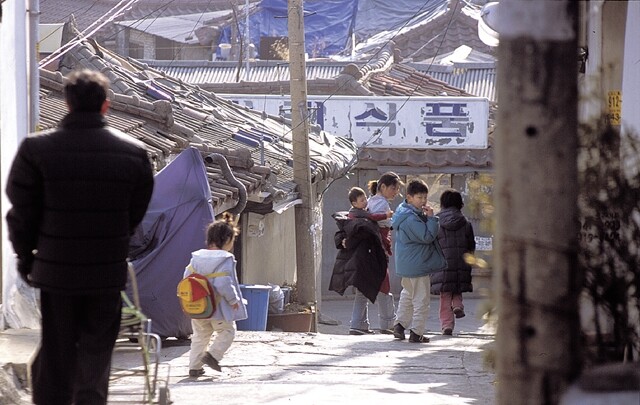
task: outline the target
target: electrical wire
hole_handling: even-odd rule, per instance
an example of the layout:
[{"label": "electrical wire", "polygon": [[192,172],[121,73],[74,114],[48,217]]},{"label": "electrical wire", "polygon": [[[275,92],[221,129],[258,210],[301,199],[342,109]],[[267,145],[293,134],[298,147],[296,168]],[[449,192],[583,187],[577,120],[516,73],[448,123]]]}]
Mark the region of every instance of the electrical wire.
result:
[{"label": "electrical wire", "polygon": [[[345,175],[358,163],[359,157],[359,152],[365,147],[369,145],[373,142],[381,135],[382,131],[390,125],[391,121],[387,120],[382,127],[377,129],[367,141],[358,146],[356,152],[351,160],[345,166],[344,175],[334,178],[323,190],[318,197],[321,198],[332,183]],[[366,65],[376,58],[380,52],[386,48],[386,46],[398,36],[403,29],[419,16],[421,15],[428,2],[425,2],[418,11],[408,18],[396,32],[363,64]],[[439,54],[440,50],[456,11],[456,9],[452,10],[450,18],[439,46],[436,52],[436,56]],[[406,105],[422,82],[425,80],[424,75],[411,93],[396,112],[396,114]],[[341,90],[348,83],[343,83],[327,97],[321,103],[327,102]],[[282,134],[283,139],[301,125],[304,125],[308,118],[308,113],[305,120]],[[266,107],[266,93],[264,99],[263,114]],[[431,64],[427,71],[431,68]]]},{"label": "electrical wire", "polygon": [[[351,165],[347,164],[343,175],[332,179],[323,190],[319,193],[318,200],[319,201],[323,198],[324,194],[333,182],[345,176],[359,161],[359,153],[362,149],[357,149],[353,159],[352,158]],[[452,22],[456,12],[456,7],[452,11],[446,27],[442,35],[442,38],[434,56],[432,59],[430,64],[427,69],[427,73],[429,71],[440,51]],[[401,105],[396,111],[396,115],[408,103],[427,76],[426,74],[421,79]],[[371,141],[372,143],[375,135],[379,136],[383,130],[389,126],[392,120],[387,120],[382,127],[378,128],[366,142],[362,144],[362,148],[366,147]]]},{"label": "electrical wire", "polygon": [[[405,28],[409,23],[420,15],[426,6],[427,6],[428,2],[425,2],[418,11],[415,12],[412,16],[408,18],[402,26],[382,45],[379,48],[363,65],[366,65],[379,55],[380,52],[385,49],[388,44],[399,35],[401,30]],[[322,101],[322,103],[329,101],[332,97],[338,94],[340,90],[348,84],[347,82],[344,82]],[[304,125],[304,119],[303,122],[292,128],[286,134],[292,133],[299,125]],[[388,120],[382,128],[383,129],[387,127],[391,123]],[[407,103],[405,102],[403,105]]]},{"label": "electrical wire", "polygon": [[[75,36],[75,38],[59,48],[39,62],[39,67],[43,67],[52,61],[63,56],[82,41],[92,35],[107,24],[111,22],[139,0],[121,0],[118,4],[111,9],[104,16],[97,20],[84,30]],[[113,14],[95,28],[92,29],[93,26],[100,22],[102,18],[106,17],[113,12]],[[125,2],[124,6],[120,5]]]},{"label": "electrical wire", "polygon": [[[95,0],[92,4],[81,13],[77,14],[79,16],[81,16],[89,12],[100,0]],[[73,15],[74,17],[76,16],[76,11],[82,9],[82,7],[81,7],[68,14],[68,15],[64,17],[59,19],[59,21],[66,21],[67,19]],[[58,31],[54,30],[43,38],[39,38],[38,42],[41,42],[47,39],[53,35]],[[43,3],[46,3],[46,1],[42,1],[41,0],[40,5],[41,7]]]}]

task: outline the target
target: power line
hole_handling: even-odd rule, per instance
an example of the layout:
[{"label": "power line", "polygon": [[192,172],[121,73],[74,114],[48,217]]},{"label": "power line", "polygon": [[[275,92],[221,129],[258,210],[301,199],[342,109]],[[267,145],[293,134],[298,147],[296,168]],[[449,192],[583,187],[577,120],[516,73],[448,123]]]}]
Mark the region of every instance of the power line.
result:
[{"label": "power line", "polygon": [[[443,33],[442,38],[434,56],[432,59],[430,64],[427,69],[427,73],[429,71],[439,53],[452,22],[457,8],[453,8],[452,12],[446,27]],[[396,110],[396,114],[404,108],[404,107],[412,97],[425,79],[427,75],[425,74],[407,97],[400,107]],[[368,146],[369,143],[373,141],[374,137],[379,136],[384,129],[388,127],[391,121],[388,119],[383,126],[377,129],[367,141],[363,143],[362,147]],[[347,168],[345,171],[345,175],[358,163],[360,150],[357,149],[353,159],[347,164]],[[344,175],[334,179],[324,188],[320,194],[319,199],[321,199],[333,182],[345,176]]]},{"label": "power line", "polygon": [[[111,22],[116,18],[121,15],[121,13],[137,2],[139,0],[122,0],[111,9],[102,17],[97,20],[84,30],[76,35],[73,40],[62,46],[39,62],[39,67],[42,67],[54,60],[63,56],[64,55],[82,41],[92,35],[107,24]],[[95,28],[91,28],[113,12],[113,14]],[[126,2],[123,6],[120,5]]]}]

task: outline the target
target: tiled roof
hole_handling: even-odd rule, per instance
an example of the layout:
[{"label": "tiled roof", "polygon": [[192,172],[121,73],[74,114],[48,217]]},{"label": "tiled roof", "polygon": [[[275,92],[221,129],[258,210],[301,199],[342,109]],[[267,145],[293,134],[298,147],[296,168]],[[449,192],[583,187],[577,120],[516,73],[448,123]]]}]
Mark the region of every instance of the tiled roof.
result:
[{"label": "tiled roof", "polygon": [[479,37],[477,25],[480,11],[480,7],[469,3],[463,0],[449,0],[440,3],[440,7],[425,14],[414,23],[398,30],[379,33],[356,47],[356,52],[360,60],[368,58],[378,50],[385,47],[392,40],[396,45],[396,49],[401,50],[402,57],[416,61],[420,61],[453,51],[461,45],[467,45],[476,50],[489,54],[494,54],[495,50],[482,42]]},{"label": "tiled roof", "polygon": [[497,86],[496,68],[494,64],[489,64],[485,63],[479,64],[467,64],[461,65],[455,64],[451,66],[435,65],[420,63],[407,63],[408,66],[457,88],[462,89],[468,93],[480,97],[484,97],[495,103],[497,102],[496,86]]},{"label": "tiled roof", "polygon": [[449,96],[474,96],[472,94],[450,85],[443,81],[435,79],[430,75],[421,72],[409,66],[398,64],[394,64],[388,72],[383,73],[372,76],[365,84],[377,95],[388,96],[439,96],[445,94]]},{"label": "tiled roof", "polygon": [[[278,117],[263,117],[261,113],[238,106],[196,86],[184,83],[152,69],[139,69],[111,57],[113,64],[98,56],[90,45],[82,44],[69,53],[63,64],[62,73],[66,73],[70,68],[81,67],[100,71],[110,78],[112,91],[112,112],[107,119],[112,125],[146,143],[149,151],[160,168],[174,154],[189,146],[197,147],[203,154],[218,152],[226,156],[233,171],[245,185],[249,192],[270,191],[274,200],[286,200],[297,198],[292,170],[292,146],[290,125]],[[311,173],[313,182],[332,179],[342,175],[354,158],[356,147],[350,140],[315,131],[310,134]],[[62,119],[64,109],[60,92],[62,88],[62,74],[42,71],[42,87],[50,93],[44,93],[42,120],[45,127],[53,126]],[[214,206],[227,208],[237,197],[237,192],[221,178],[219,168],[211,163],[208,169],[214,197]],[[263,148],[259,145],[262,136]]]},{"label": "tiled roof", "polygon": [[[440,75],[444,79],[456,80],[460,78],[452,67],[432,66],[428,69],[435,71],[433,75],[424,73],[410,65],[394,63],[394,53],[392,44],[379,52],[377,58],[359,66],[354,63],[307,61],[307,72],[313,71],[316,66],[330,66],[334,64],[341,72],[332,78],[307,78],[308,93],[316,95],[323,94],[335,94],[386,96],[441,96],[444,92],[449,96],[487,96],[487,94],[475,93],[466,89],[493,90],[495,82],[494,69],[490,69],[490,74],[483,70],[479,78],[488,82],[473,82],[473,73],[475,69],[470,68],[464,76],[463,87],[454,86],[444,80],[439,80],[436,75]],[[358,167],[373,167],[377,165],[400,166],[453,170],[484,170],[492,168],[492,141],[490,136],[490,147],[486,150],[444,150],[436,151],[425,149],[367,148],[360,151]],[[209,77],[212,81],[221,78],[216,72],[231,68],[221,64],[226,62],[192,62],[176,61],[170,63],[146,61],[162,71],[182,72],[181,77],[188,79],[191,71],[200,78]],[[219,92],[250,94],[282,84],[283,94],[288,94],[288,83],[275,82],[255,83],[240,82],[229,91],[230,87],[225,83],[213,82],[200,85]],[[273,63],[264,63],[265,79],[269,79],[268,72],[272,74],[276,67]],[[278,91],[271,92],[265,91],[264,94],[278,94]],[[327,67],[326,71],[338,72]],[[337,88],[343,92],[336,92]],[[495,105],[491,110],[495,112]]]},{"label": "tiled roof", "polygon": [[[110,13],[109,13],[118,2],[87,0],[76,0],[72,1],[64,0],[41,0],[39,5],[40,9],[40,23],[67,23],[73,17],[78,28],[81,32]],[[110,35],[111,31],[111,24],[98,32],[98,35]]]},{"label": "tiled roof", "polygon": [[490,135],[489,149],[450,149],[446,150],[383,148],[365,148],[359,151],[357,167],[365,169],[377,169],[381,167],[387,167],[391,170],[408,174],[415,172],[454,173],[458,172],[491,170],[493,166],[492,140]]}]

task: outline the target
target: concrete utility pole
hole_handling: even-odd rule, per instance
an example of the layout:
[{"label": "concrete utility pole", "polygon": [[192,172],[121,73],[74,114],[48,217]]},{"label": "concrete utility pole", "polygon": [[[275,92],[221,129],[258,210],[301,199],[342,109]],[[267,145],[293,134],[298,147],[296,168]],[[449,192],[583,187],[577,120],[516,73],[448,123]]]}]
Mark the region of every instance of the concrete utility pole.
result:
[{"label": "concrete utility pole", "polygon": [[315,257],[313,209],[311,195],[311,180],[309,152],[309,128],[307,102],[306,66],[305,56],[303,0],[288,0],[288,25],[289,47],[290,77],[292,116],[293,160],[294,181],[297,185],[303,203],[295,207],[296,256],[297,276],[296,286],[300,303],[316,302],[316,294]]},{"label": "concrete utility pole", "polygon": [[538,404],[558,404],[563,392],[580,371],[578,299],[581,284],[577,268],[577,236],[579,231],[577,208],[577,48],[578,2],[570,0],[543,1],[505,0],[500,2],[499,24],[500,40],[498,51],[498,89],[501,107],[498,111],[496,145],[497,279],[499,324],[497,335],[497,403],[501,405]]}]

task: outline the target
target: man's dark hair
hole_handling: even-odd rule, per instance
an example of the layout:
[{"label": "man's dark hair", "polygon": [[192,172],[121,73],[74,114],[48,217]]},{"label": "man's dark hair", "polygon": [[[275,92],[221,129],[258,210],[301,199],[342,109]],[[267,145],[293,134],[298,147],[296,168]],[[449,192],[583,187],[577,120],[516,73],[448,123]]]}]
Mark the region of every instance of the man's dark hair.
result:
[{"label": "man's dark hair", "polygon": [[110,83],[106,76],[99,72],[88,70],[75,71],[68,75],[64,89],[64,95],[71,112],[100,112],[103,104],[106,99]]},{"label": "man's dark hair", "polygon": [[454,207],[461,210],[464,204],[463,203],[461,193],[455,190],[450,189],[443,192],[440,198],[441,209],[452,207]]},{"label": "man's dark hair", "polygon": [[420,193],[424,193],[428,194],[428,187],[424,181],[417,179],[415,180],[411,180],[408,184],[406,190],[406,194],[412,196]]}]

